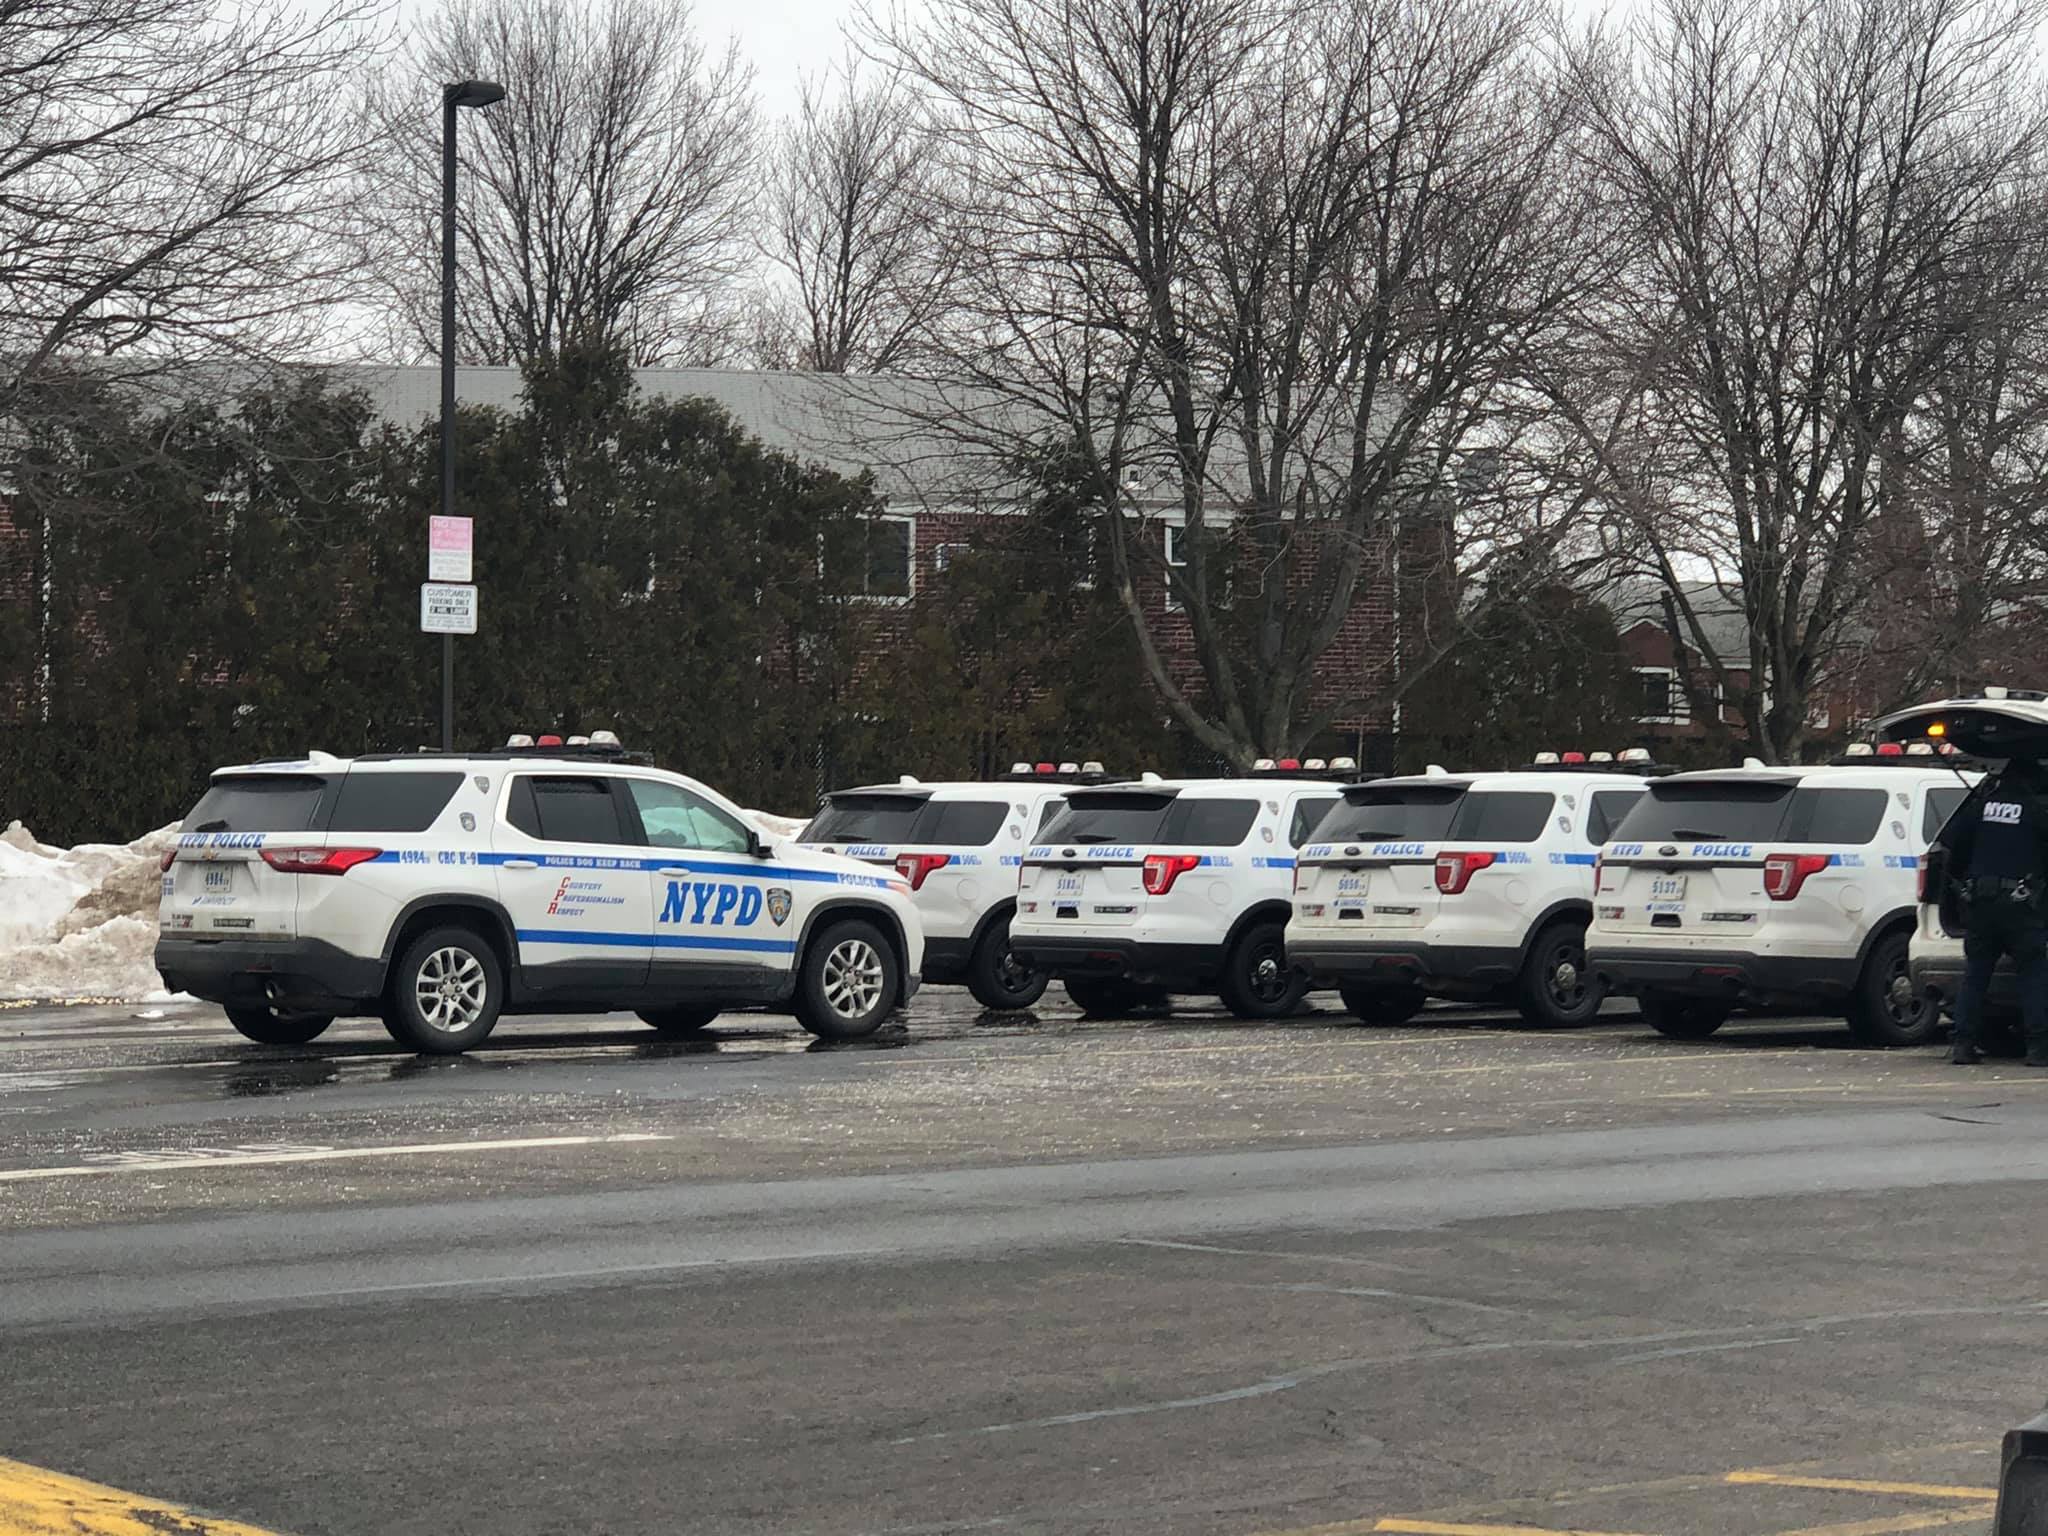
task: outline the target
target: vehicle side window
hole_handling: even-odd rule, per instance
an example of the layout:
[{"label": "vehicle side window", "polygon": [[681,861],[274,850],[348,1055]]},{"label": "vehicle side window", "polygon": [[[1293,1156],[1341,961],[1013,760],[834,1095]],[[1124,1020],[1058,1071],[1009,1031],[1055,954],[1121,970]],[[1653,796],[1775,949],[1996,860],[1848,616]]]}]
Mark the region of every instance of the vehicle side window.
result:
[{"label": "vehicle side window", "polygon": [[1066,803],[1063,797],[1055,796],[1047,799],[1041,810],[1036,830],[1041,833],[1064,808]]},{"label": "vehicle side window", "polygon": [[1007,803],[998,801],[934,801],[928,811],[929,822],[918,829],[918,840],[954,847],[980,847],[991,843],[1003,826],[1008,809]]},{"label": "vehicle side window", "polygon": [[1338,796],[1324,797],[1305,797],[1297,802],[1290,820],[1288,839],[1290,847],[1298,848],[1309,839],[1314,830],[1337,803]]},{"label": "vehicle side window", "polygon": [[1641,791],[1605,791],[1592,794],[1586,821],[1588,841],[1601,846],[1611,838],[1625,815],[1641,796]]},{"label": "vehicle side window", "polygon": [[1259,806],[1256,800],[1182,798],[1176,801],[1159,840],[1163,844],[1199,847],[1234,847],[1243,841],[1257,817]]},{"label": "vehicle side window", "polygon": [[632,779],[625,781],[640,819],[646,843],[650,846],[742,854],[750,852],[753,840],[737,820],[685,788],[659,781]]},{"label": "vehicle side window", "polygon": [[1454,840],[1480,840],[1519,843],[1533,842],[1542,834],[1555,802],[1554,795],[1538,791],[1503,791],[1466,794],[1447,835]]},{"label": "vehicle side window", "polygon": [[1795,792],[1786,831],[1786,840],[1803,843],[1860,845],[1868,842],[1879,831],[1889,798],[1883,789],[1862,789],[1802,787]]},{"label": "vehicle side window", "polygon": [[1962,786],[1938,786],[1930,789],[1923,811],[1922,837],[1925,842],[1933,844],[1970,792]]},{"label": "vehicle side window", "polygon": [[[610,783],[607,779],[535,776],[526,781],[533,812],[533,835],[549,843],[620,844],[627,843]],[[520,798],[515,792],[507,816],[524,831],[519,815]]]}]

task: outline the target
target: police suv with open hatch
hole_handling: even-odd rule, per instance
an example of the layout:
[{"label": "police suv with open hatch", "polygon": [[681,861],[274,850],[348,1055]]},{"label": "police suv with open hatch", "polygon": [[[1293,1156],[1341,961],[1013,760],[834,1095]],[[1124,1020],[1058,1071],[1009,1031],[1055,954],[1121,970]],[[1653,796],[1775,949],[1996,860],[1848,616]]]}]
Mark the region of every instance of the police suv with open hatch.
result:
[{"label": "police suv with open hatch", "polygon": [[1669,1037],[1704,1038],[1742,1005],[1841,1009],[1859,1040],[1884,1047],[1924,1043],[1939,1029],[1939,1012],[1907,982],[1921,856],[1975,781],[1921,743],[1913,748],[1859,743],[1833,765],[1771,768],[1752,760],[1740,769],[1684,773],[1654,782],[1601,853],[1588,962],[1616,989],[1638,997],[1646,1020]]},{"label": "police suv with open hatch", "polygon": [[828,848],[868,863],[895,869],[906,881],[920,912],[926,937],[924,980],[934,983],[963,983],[984,1008],[1022,1010],[1037,1002],[1047,987],[1047,974],[1019,959],[1009,942],[1019,871],[1027,845],[1064,805],[1068,786],[1104,783],[1108,777],[1099,763],[1019,763],[1000,781],[921,782],[914,778],[832,792],[798,839],[806,845]]},{"label": "police suv with open hatch", "polygon": [[300,1043],[318,1036],[337,1015],[377,1015],[397,1041],[425,1053],[456,1053],[482,1042],[504,1013],[631,1011],[666,1035],[699,1032],[723,1009],[788,1007],[811,1033],[834,1039],[868,1035],[918,987],[923,957],[922,924],[905,880],[852,859],[765,836],[735,803],[695,780],[636,761],[604,732],[585,738],[517,737],[501,752],[309,757],[217,770],[164,862],[156,963],[168,987],[220,1003],[243,1035],[265,1043]]},{"label": "police suv with open hatch", "polygon": [[1279,1018],[1299,1008],[1308,980],[1288,964],[1284,944],[1296,849],[1337,801],[1342,781],[1356,772],[1350,758],[1260,761],[1248,779],[1165,779],[1150,773],[1133,782],[1069,790],[1065,809],[1040,834],[1023,859],[1010,942],[1022,961],[1060,978],[1071,998],[1087,1013],[1113,1013],[1178,992],[1214,992],[1239,1018]]},{"label": "police suv with open hatch", "polygon": [[1337,987],[1349,1012],[1369,1023],[1396,1023],[1413,1015],[1428,997],[1510,1000],[1530,1024],[1552,1027],[1585,1023],[1598,1012],[1605,991],[1584,964],[1597,851],[1644,792],[1645,775],[1657,770],[1640,747],[1620,754],[1545,753],[1523,770],[1451,774],[1434,765],[1424,774],[1350,785],[1300,854],[1285,945],[1289,959],[1318,985]]}]

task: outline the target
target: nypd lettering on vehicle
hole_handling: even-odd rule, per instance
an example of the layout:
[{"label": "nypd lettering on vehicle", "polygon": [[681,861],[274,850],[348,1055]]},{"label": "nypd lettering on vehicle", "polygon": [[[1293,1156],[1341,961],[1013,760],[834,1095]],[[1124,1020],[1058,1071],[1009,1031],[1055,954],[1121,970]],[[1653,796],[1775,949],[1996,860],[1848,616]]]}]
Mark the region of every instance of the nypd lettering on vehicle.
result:
[{"label": "nypd lettering on vehicle", "polygon": [[[1134,846],[1089,846],[1085,852],[1090,857],[1103,860],[1129,860],[1137,857],[1138,849]],[[1039,845],[1031,848],[1025,857],[1034,861],[1048,859],[1054,856],[1055,850],[1052,845]]]},{"label": "nypd lettering on vehicle", "polygon": [[734,928],[753,925],[764,910],[764,893],[758,885],[738,885],[734,882],[686,881],[672,879],[667,882],[666,897],[657,922],[667,924],[726,926],[729,915]]}]

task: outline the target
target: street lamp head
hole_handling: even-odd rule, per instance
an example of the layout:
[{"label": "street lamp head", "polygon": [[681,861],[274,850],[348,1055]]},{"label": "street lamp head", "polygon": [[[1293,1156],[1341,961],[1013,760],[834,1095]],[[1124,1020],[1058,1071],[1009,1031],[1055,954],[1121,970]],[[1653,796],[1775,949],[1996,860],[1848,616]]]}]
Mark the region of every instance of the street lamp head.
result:
[{"label": "street lamp head", "polygon": [[447,84],[444,88],[444,103],[451,106],[484,108],[505,98],[506,89],[496,82],[483,80],[469,80]]}]

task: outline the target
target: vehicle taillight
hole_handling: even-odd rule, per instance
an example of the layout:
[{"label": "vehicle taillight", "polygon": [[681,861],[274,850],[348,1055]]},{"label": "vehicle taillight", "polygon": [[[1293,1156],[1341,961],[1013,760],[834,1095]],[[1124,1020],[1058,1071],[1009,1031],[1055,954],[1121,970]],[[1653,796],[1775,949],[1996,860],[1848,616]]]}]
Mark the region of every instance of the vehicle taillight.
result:
[{"label": "vehicle taillight", "polygon": [[1475,873],[1492,865],[1497,855],[1489,851],[1441,852],[1434,862],[1435,883],[1440,892],[1449,895],[1459,894],[1464,891]]},{"label": "vehicle taillight", "polygon": [[1916,880],[1916,901],[1924,904],[1928,899],[1929,872],[1926,859],[1923,857],[1917,869]]},{"label": "vehicle taillight", "polygon": [[272,868],[284,873],[339,876],[360,864],[377,859],[383,850],[372,848],[351,847],[347,848],[264,848],[262,858]]},{"label": "vehicle taillight", "polygon": [[1778,902],[1794,899],[1810,876],[1829,866],[1829,856],[1820,854],[1777,853],[1767,857],[1764,864],[1764,890],[1768,898]]},{"label": "vehicle taillight", "polygon": [[898,855],[896,862],[897,871],[907,880],[912,891],[919,890],[929,874],[950,864],[951,855],[935,853],[906,853]]},{"label": "vehicle taillight", "polygon": [[1144,857],[1142,878],[1144,890],[1151,895],[1163,895],[1170,892],[1179,876],[1200,866],[1200,857],[1192,854],[1154,854]]},{"label": "vehicle taillight", "polygon": [[160,860],[160,871],[165,872],[169,871],[177,857],[178,849],[174,846],[163,853]]}]

